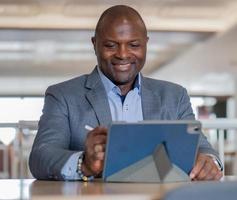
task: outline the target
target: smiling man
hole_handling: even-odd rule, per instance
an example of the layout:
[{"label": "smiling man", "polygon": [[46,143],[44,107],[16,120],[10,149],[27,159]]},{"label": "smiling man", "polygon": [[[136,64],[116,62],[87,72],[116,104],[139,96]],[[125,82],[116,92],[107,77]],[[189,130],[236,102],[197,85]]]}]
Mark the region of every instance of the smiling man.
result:
[{"label": "smiling man", "polygon": [[92,40],[97,58],[99,68],[108,79],[120,88],[122,95],[126,95],[132,88],[135,79],[140,71],[143,67],[145,62],[146,56],[146,50],[148,38],[146,28],[144,23],[140,16],[136,11],[127,9],[127,7],[116,7],[117,9],[113,8],[114,12],[111,12],[111,9],[106,11],[101,17],[97,25],[95,35]]},{"label": "smiling man", "polygon": [[[192,120],[194,117],[189,98],[185,89],[178,85],[163,81],[146,78],[142,76],[140,72],[145,63],[148,38],[146,27],[139,13],[131,7],[120,5],[107,9],[101,16],[97,24],[94,37],[92,37],[92,41],[97,59],[97,65],[91,74],[82,76],[50,87],[46,90],[44,110],[39,123],[39,129],[33,145],[30,157],[30,168],[33,175],[39,179],[70,180],[90,180],[101,175],[104,162],[105,147],[107,135],[107,126],[113,121],[124,121],[131,122],[145,120]],[[217,163],[219,159],[217,154],[212,148],[203,135],[201,135],[199,149],[196,163],[190,175],[193,180],[218,180],[222,177],[222,173]],[[96,128],[89,131],[84,128],[88,125]],[[126,133],[120,133],[125,135],[124,139],[126,142]]]}]

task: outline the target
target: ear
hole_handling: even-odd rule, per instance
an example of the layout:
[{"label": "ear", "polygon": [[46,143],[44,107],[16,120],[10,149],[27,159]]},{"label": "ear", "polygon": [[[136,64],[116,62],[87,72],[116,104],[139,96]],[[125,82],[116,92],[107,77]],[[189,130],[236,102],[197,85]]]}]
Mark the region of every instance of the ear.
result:
[{"label": "ear", "polygon": [[93,45],[95,53],[96,53],[96,40],[95,36],[93,37],[91,37],[91,41]]},{"label": "ear", "polygon": [[149,39],[148,35],[146,41],[148,44]]}]

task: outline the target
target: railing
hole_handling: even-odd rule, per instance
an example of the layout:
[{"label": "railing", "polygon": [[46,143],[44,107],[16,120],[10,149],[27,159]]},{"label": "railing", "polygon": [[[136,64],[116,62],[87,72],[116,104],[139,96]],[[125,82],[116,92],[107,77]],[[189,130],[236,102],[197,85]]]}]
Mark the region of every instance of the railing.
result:
[{"label": "railing", "polygon": [[[8,178],[10,173],[11,173],[11,174],[15,173],[12,171],[15,169],[11,169],[11,170],[9,173],[9,162],[13,163],[12,162],[12,160],[9,160],[9,151],[8,146],[7,146],[3,143],[1,144],[0,145],[0,149],[2,152],[2,171],[0,171],[0,178]],[[0,128],[12,128],[16,130],[16,134],[18,131],[18,123],[0,123]],[[18,141],[14,140],[13,142],[13,146],[14,146],[18,145],[15,143]],[[1,135],[1,131],[0,133]]]},{"label": "railing", "polygon": [[[225,139],[224,135],[225,131],[231,131],[231,133],[236,133],[237,129],[237,119],[217,118],[219,119],[212,119],[204,120],[200,120],[202,124],[202,128],[215,131],[216,135],[219,134],[218,143],[218,151],[222,162],[224,165],[225,157]],[[235,142],[237,141],[237,134],[234,142]],[[235,148],[237,148],[237,144],[235,143],[235,146],[236,144]],[[228,135],[228,132],[227,133]],[[235,150],[236,152],[236,149]]]},{"label": "railing", "polygon": [[[20,121],[17,123],[0,123],[0,128],[11,128],[15,129],[16,134],[14,140],[8,145],[1,144],[1,146],[0,150],[3,149],[3,170],[0,174],[0,178],[26,178],[30,176],[29,174],[30,174],[28,167],[28,155],[30,151],[32,143],[33,142],[27,143],[26,142],[26,136],[29,135],[29,131],[33,131],[38,129],[38,122],[36,121]],[[11,163],[10,170],[9,169],[9,162]]]},{"label": "railing", "polygon": [[[34,137],[35,137],[35,133],[32,133],[32,131],[37,131],[38,127],[38,121],[19,121],[18,125],[19,135],[19,140],[20,158],[25,158],[26,163],[25,164],[23,159],[20,159],[19,176],[21,178],[25,178],[25,176],[29,177],[31,175],[28,164],[28,160]],[[31,138],[30,142],[26,142],[26,135],[31,136],[30,138]]]},{"label": "railing", "polygon": [[[0,123],[0,128],[14,128],[17,134],[13,142],[14,157],[15,158],[11,157],[11,178],[27,178],[27,173],[25,172],[28,167],[28,155],[31,148],[32,143],[30,142],[26,143],[25,141],[27,137],[26,136],[31,134],[34,138],[34,132],[32,135],[32,131],[36,131],[38,128],[38,121],[19,121],[19,123]],[[219,136],[214,142],[219,143],[217,148],[220,155],[220,159],[224,164],[225,152],[225,132],[229,133],[229,131],[236,133],[237,131],[237,119],[213,119],[209,120],[200,120],[202,124],[202,128],[205,130],[212,131],[212,134],[217,135],[217,132]],[[4,165],[4,173],[2,173],[2,177],[6,176],[6,171],[9,167],[8,165],[8,161],[5,154],[4,160],[5,164]],[[236,140],[237,142],[237,136],[235,133]],[[237,144],[235,144],[235,148],[237,148]],[[1,172],[0,177],[1,179]]]}]

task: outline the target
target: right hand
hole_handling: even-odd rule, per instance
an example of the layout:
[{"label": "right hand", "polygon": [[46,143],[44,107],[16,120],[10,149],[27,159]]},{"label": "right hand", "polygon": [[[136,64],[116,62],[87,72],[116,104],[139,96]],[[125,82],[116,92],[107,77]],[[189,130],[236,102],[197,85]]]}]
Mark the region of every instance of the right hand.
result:
[{"label": "right hand", "polygon": [[85,175],[89,176],[94,175],[92,176],[97,176],[101,173],[103,169],[105,153],[105,149],[107,137],[107,132],[108,132],[107,128],[99,126],[94,129],[88,133],[85,143],[85,155],[84,160],[82,164],[82,170]]}]

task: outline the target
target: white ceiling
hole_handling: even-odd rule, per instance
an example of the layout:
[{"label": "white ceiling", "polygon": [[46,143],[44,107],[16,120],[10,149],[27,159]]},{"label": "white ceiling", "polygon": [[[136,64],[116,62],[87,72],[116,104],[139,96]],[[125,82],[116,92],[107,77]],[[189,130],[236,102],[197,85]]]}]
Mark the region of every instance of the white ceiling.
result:
[{"label": "white ceiling", "polygon": [[[138,0],[129,1],[124,0],[120,0],[119,3],[130,5],[137,9],[142,15],[146,22],[149,30],[157,30],[206,31],[221,31],[232,25],[236,20],[237,14],[236,10],[237,6],[237,0],[148,0],[144,1]],[[1,0],[0,5],[0,26],[12,28],[12,27],[25,28],[45,28],[88,29],[93,29],[102,11],[111,6],[117,4],[119,1],[111,0],[86,0],[30,0]]]},{"label": "white ceiling", "polygon": [[[98,0],[36,0],[0,0],[0,95],[42,95],[48,85],[90,72],[97,62],[90,41],[90,37],[93,36],[93,30],[101,12],[112,5],[115,5],[118,1],[108,0],[96,1]],[[165,69],[165,66],[192,49],[194,45],[205,42],[217,33],[223,33],[231,27],[237,22],[237,0],[148,0],[144,1],[134,0],[132,1],[119,1],[120,3],[130,5],[134,7],[140,12],[146,23],[149,31],[150,40],[148,46],[148,53],[147,62],[143,72],[147,75],[152,75],[153,72],[159,73],[159,69]]]},{"label": "white ceiling", "polygon": [[156,78],[169,80],[170,81],[179,83],[183,85],[193,94],[214,95],[221,96],[219,95],[233,96],[237,94],[237,29],[237,25],[222,34],[216,35],[205,42],[194,46],[188,51],[182,55],[171,61],[155,72],[151,76]]}]

